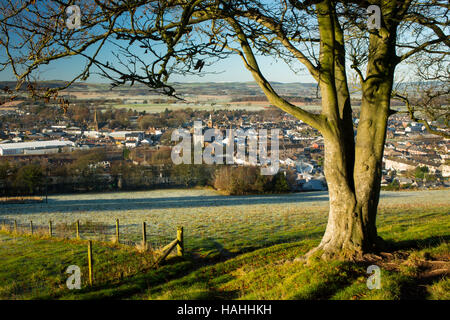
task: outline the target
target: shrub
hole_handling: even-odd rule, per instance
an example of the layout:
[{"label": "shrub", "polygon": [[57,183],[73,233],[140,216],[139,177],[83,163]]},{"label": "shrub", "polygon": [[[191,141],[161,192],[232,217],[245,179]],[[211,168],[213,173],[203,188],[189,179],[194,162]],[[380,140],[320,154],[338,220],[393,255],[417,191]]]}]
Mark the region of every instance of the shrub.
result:
[{"label": "shrub", "polygon": [[213,184],[214,188],[225,193],[232,195],[257,194],[270,193],[276,192],[277,193],[290,191],[290,188],[288,182],[284,173],[279,173],[273,176],[265,176],[260,174],[260,168],[249,166],[241,166],[237,167],[223,166],[215,171]]}]

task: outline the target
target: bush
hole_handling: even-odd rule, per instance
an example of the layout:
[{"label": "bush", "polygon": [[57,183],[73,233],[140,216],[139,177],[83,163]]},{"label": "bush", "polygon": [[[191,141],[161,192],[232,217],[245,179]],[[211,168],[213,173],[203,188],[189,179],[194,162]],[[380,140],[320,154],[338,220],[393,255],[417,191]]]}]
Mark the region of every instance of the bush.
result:
[{"label": "bush", "polygon": [[288,192],[290,189],[288,182],[284,173],[279,173],[273,176],[265,176],[260,174],[260,168],[256,167],[244,166],[237,167],[223,166],[215,171],[213,184],[214,188],[225,193],[232,195],[259,194]]},{"label": "bush", "polygon": [[425,176],[425,174],[429,172],[429,171],[428,167],[422,166],[424,167],[417,166],[419,167],[416,167],[414,175],[417,180],[423,180]]},{"label": "bush", "polygon": [[394,179],[391,183],[384,187],[382,189],[386,191],[396,191],[400,190],[400,184],[398,180]]},{"label": "bush", "polygon": [[274,178],[274,192],[280,193],[289,191],[289,187],[288,182],[285,175],[283,173],[279,172]]},{"label": "bush", "polygon": [[33,164],[29,164],[31,165],[26,165],[22,167],[18,170],[16,178],[15,183],[16,188],[22,189],[30,194],[34,194],[38,188],[42,186],[43,178],[44,175],[41,166]]},{"label": "bush", "polygon": [[211,166],[205,165],[183,164],[173,166],[170,172],[171,177],[173,182],[180,183],[186,187],[201,186],[206,186],[211,184],[213,174],[213,170]]}]

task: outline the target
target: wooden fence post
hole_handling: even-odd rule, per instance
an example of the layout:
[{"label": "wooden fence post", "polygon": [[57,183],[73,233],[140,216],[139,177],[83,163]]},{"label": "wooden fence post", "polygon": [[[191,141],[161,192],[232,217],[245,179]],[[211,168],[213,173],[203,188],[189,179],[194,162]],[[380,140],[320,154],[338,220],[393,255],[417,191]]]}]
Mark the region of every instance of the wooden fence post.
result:
[{"label": "wooden fence post", "polygon": [[34,222],[30,221],[30,232],[32,236],[34,232],[33,227],[33,223]]},{"label": "wooden fence post", "polygon": [[116,219],[116,242],[118,245],[119,241],[119,219]]},{"label": "wooden fence post", "polygon": [[183,256],[184,252],[184,248],[183,231],[183,227],[178,227],[177,230],[177,255],[179,256]]},{"label": "wooden fence post", "polygon": [[50,219],[49,224],[49,236],[52,237],[52,222]]},{"label": "wooden fence post", "polygon": [[90,239],[88,242],[88,259],[89,277],[89,281],[91,287],[93,284],[93,263],[92,246],[92,242]]},{"label": "wooden fence post", "polygon": [[76,237],[78,241],[80,239],[79,224],[79,220],[77,220],[76,223]]},{"label": "wooden fence post", "polygon": [[14,220],[14,233],[18,234],[17,233],[17,222],[18,221]]},{"label": "wooden fence post", "polygon": [[147,241],[146,228],[146,222],[143,222],[142,225],[142,238],[143,238],[142,240],[144,247]]}]

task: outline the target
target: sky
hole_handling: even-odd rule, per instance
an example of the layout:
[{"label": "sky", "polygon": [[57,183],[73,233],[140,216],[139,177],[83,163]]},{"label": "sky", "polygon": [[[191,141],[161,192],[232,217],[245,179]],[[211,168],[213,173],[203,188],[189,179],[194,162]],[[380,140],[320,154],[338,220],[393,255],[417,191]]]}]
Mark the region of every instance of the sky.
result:
[{"label": "sky", "polygon": [[[170,77],[169,82],[242,82],[255,81],[249,71],[245,69],[240,57],[236,56],[232,56],[220,61],[211,66],[205,66],[202,71],[198,76],[192,75],[174,75]],[[272,57],[260,56],[258,60],[261,69],[265,77],[271,82],[293,83],[291,82],[312,83],[316,82],[304,67],[299,62],[294,66],[300,70],[293,72],[284,61],[276,62]],[[72,80],[83,68],[85,64],[85,60],[80,57],[72,57],[62,59],[41,67],[38,72],[34,74],[40,80]],[[118,48],[113,45],[106,42],[100,53],[99,60],[104,61],[110,61],[114,64],[115,59],[113,57],[112,52]],[[10,68],[0,72],[0,81],[14,81],[16,80]],[[96,74],[91,70],[90,77],[85,81],[95,83],[108,82],[108,80]],[[93,52],[96,48],[89,49]],[[0,56],[4,55],[0,51]],[[142,50],[142,55],[144,54],[144,50]]]},{"label": "sky", "polygon": [[[244,66],[239,56],[233,56],[216,63],[203,69],[199,76],[191,75],[183,76],[179,75],[175,75],[170,78],[170,82],[240,82],[255,81],[249,72]],[[260,66],[265,76],[272,82],[285,82],[283,83],[295,82],[310,83],[315,81],[309,74],[306,69],[302,69],[298,73],[294,73],[284,62],[275,62],[272,58],[266,57],[259,57]],[[53,63],[42,68],[38,74],[40,80],[71,80],[73,76],[77,74],[84,65],[84,59],[77,57],[71,57]],[[10,70],[6,70],[0,73],[0,81],[14,81],[15,77]],[[86,82],[92,82],[96,83],[107,82],[107,80],[97,75],[91,75]]]}]

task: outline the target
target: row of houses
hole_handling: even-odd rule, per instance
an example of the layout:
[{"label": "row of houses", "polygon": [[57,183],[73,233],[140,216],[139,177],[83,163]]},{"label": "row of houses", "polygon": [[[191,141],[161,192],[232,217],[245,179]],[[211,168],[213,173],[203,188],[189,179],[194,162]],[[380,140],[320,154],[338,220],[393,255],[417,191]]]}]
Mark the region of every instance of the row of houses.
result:
[{"label": "row of houses", "polygon": [[440,174],[444,177],[450,177],[450,165],[444,164],[438,164],[431,162],[424,162],[426,161],[417,162],[410,160],[403,159],[399,158],[384,158],[384,166],[386,170],[392,170],[400,172],[412,171],[419,167],[427,167],[430,173],[435,174]]}]

